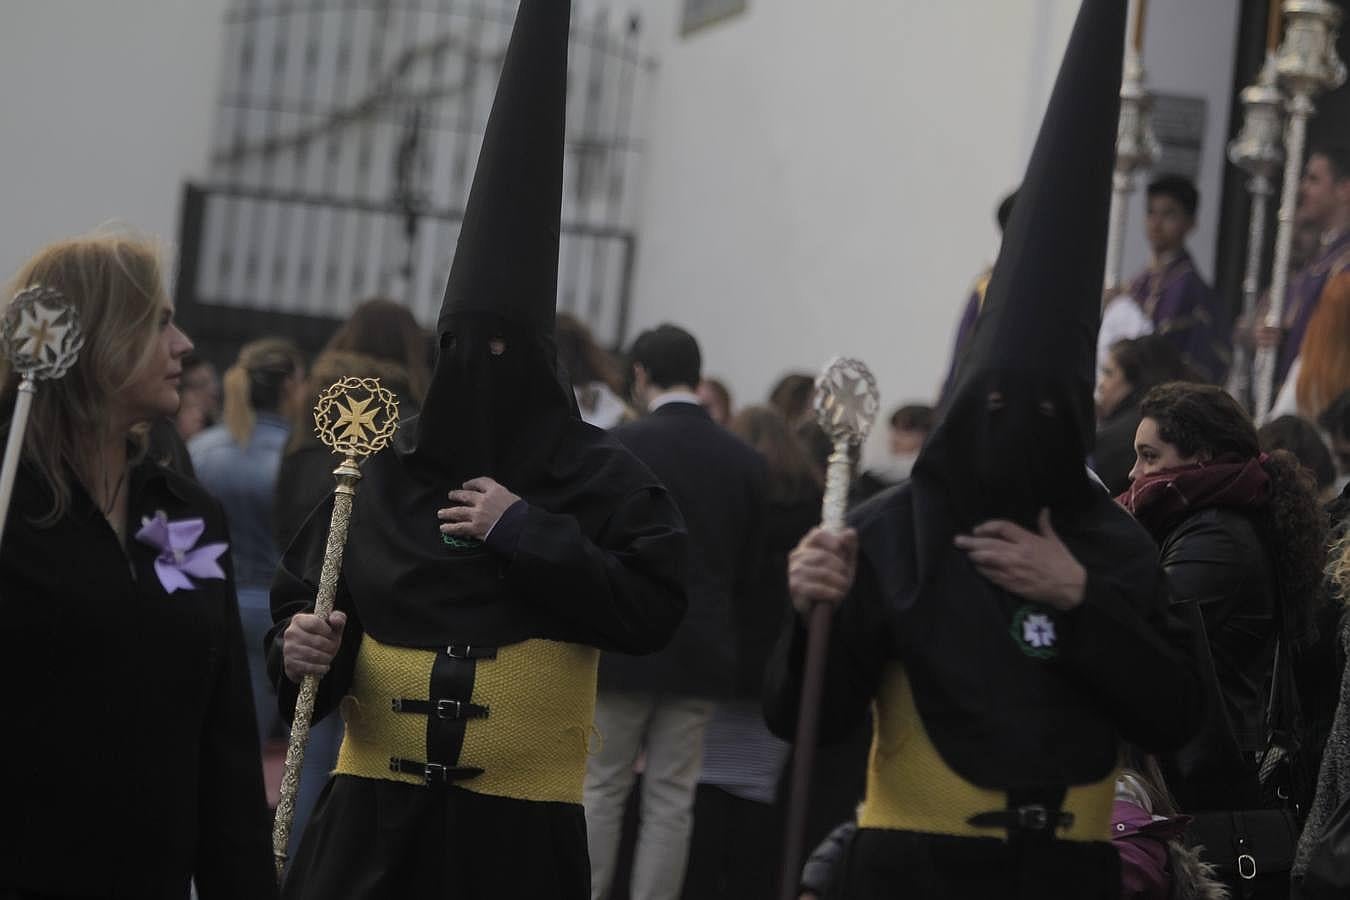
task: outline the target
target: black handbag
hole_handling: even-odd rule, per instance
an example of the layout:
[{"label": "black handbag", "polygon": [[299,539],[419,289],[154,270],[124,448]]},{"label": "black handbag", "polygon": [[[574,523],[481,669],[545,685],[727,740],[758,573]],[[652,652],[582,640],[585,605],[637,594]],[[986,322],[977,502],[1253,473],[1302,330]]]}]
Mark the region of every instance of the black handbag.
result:
[{"label": "black handbag", "polygon": [[1235,900],[1272,900],[1289,897],[1291,871],[1299,837],[1299,825],[1290,809],[1249,809],[1236,811],[1216,811],[1194,815],[1186,831],[1187,844],[1201,847],[1202,860],[1215,866],[1215,876],[1229,887]]},{"label": "black handbag", "polygon": [[[1202,859],[1215,867],[1215,875],[1227,885],[1235,900],[1286,900],[1290,895],[1290,878],[1298,843],[1304,810],[1299,809],[1295,798],[1304,795],[1298,736],[1300,711],[1292,673],[1283,658],[1286,641],[1277,637],[1269,701],[1266,713],[1266,746],[1260,757],[1258,798],[1248,808],[1195,813],[1186,833],[1187,844],[1201,848]],[[1212,703],[1222,703],[1206,638],[1206,651],[1200,662]],[[1230,727],[1224,739],[1232,755],[1242,756]],[[1203,619],[1198,623],[1203,635]]]}]

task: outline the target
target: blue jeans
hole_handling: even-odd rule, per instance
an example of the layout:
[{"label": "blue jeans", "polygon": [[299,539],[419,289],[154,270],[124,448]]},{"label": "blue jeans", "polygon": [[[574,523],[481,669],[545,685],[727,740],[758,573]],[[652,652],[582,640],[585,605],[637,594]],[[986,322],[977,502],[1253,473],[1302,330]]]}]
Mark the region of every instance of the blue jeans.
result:
[{"label": "blue jeans", "polygon": [[276,696],[266,670],[266,659],[263,646],[265,637],[273,622],[270,609],[269,589],[264,586],[240,585],[237,590],[240,613],[242,623],[259,738],[264,741],[273,734],[279,718]]}]

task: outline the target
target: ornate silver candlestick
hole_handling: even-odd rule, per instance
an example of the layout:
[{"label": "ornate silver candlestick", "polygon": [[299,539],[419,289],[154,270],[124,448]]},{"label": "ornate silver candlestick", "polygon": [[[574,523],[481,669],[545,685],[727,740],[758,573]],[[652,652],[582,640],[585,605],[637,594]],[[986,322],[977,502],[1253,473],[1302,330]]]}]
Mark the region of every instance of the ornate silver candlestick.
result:
[{"label": "ornate silver candlestick", "polygon": [[[1241,93],[1240,100],[1244,109],[1242,132],[1228,145],[1229,160],[1250,175],[1247,187],[1251,196],[1248,250],[1243,281],[1243,321],[1252,322],[1258,297],[1261,258],[1265,239],[1268,200],[1274,190],[1273,178],[1285,161],[1282,141],[1284,125],[1283,108],[1286,99],[1279,89],[1275,54],[1269,55],[1256,81]],[[1240,341],[1235,347],[1228,387],[1228,392],[1250,408],[1251,370],[1246,346]]]},{"label": "ornate silver candlestick", "polygon": [[20,459],[29,414],[36,392],[36,381],[60,379],[76,362],[84,341],[76,310],[59,291],[38,285],[21,291],[12,299],[0,322],[0,349],[20,377],[13,414],[0,471],[0,541],[2,539]]},{"label": "ornate silver candlestick", "polygon": [[[1316,112],[1311,98],[1318,92],[1339,86],[1346,77],[1345,67],[1336,54],[1335,46],[1341,17],[1339,9],[1327,0],[1286,0],[1283,7],[1286,23],[1284,39],[1277,52],[1276,65],[1279,78],[1289,96],[1286,136],[1286,157],[1270,296],[1266,326],[1279,329],[1283,321],[1300,178],[1305,148],[1308,119]],[[1266,417],[1271,407],[1275,387],[1274,378],[1279,344],[1257,350],[1253,375],[1255,402],[1253,413],[1258,421]]]},{"label": "ornate silver candlestick", "polygon": [[[866,365],[855,359],[834,358],[817,379],[814,406],[819,423],[832,442],[833,451],[829,459],[822,509],[822,527],[837,533],[845,530],[845,515],[852,469],[850,449],[863,443],[873,426],[879,409],[879,395],[874,377]],[[819,602],[811,610],[807,622],[808,635],[795,741],[794,763],[789,801],[780,897],[788,900],[796,898],[805,831],[806,816],[823,685],[832,607]]]},{"label": "ornate silver candlestick", "polygon": [[1135,172],[1153,166],[1160,153],[1160,147],[1151,126],[1151,97],[1145,86],[1145,73],[1142,61],[1141,45],[1143,11],[1142,5],[1135,8],[1135,37],[1125,55],[1120,95],[1121,104],[1116,147],[1116,158],[1107,244],[1104,287],[1107,292],[1113,292],[1121,288],[1124,243],[1129,200],[1135,189]]}]

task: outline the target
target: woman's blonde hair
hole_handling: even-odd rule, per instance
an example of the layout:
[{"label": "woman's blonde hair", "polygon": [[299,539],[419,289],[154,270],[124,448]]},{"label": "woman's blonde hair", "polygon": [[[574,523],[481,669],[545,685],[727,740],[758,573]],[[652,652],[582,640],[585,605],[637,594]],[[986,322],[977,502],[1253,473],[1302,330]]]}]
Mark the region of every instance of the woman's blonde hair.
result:
[{"label": "woman's blonde hair", "polygon": [[259,411],[279,412],[285,386],[289,380],[302,378],[304,374],[304,355],[294,342],[283,338],[265,338],[243,345],[234,365],[227,370],[222,379],[223,391],[222,422],[240,448],[247,448],[252,438]]},{"label": "woman's blonde hair", "polygon": [[[17,273],[10,286],[10,296],[35,284],[59,291],[76,310],[85,342],[74,367],[60,379],[42,382],[35,395],[24,438],[23,457],[48,484],[53,506],[36,524],[49,526],[70,509],[72,471],[89,476],[99,443],[107,437],[113,400],[135,382],[152,360],[162,306],[167,300],[157,246],[145,239],[124,234],[85,236],[51,244],[32,257]],[[0,415],[8,423],[20,378],[8,361],[0,360]],[[145,447],[145,427],[137,427],[128,438],[135,443],[138,456]]]},{"label": "woman's blonde hair", "polygon": [[1350,605],[1350,531],[1347,532],[1334,542],[1328,555],[1328,561],[1327,572],[1334,595],[1343,603]]}]

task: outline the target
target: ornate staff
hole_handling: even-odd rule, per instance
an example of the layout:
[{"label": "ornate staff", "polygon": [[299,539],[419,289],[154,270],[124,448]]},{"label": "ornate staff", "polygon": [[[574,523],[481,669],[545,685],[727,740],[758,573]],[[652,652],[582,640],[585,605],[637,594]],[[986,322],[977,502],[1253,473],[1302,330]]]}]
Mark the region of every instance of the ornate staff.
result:
[{"label": "ornate staff", "polygon": [[35,394],[37,380],[55,380],[63,376],[75,363],[83,344],[77,311],[59,291],[35,284],[19,292],[11,301],[0,324],[0,349],[21,377],[0,473],[0,542],[2,539],[21,454],[27,422]]},{"label": "ornate staff", "polygon": [[[316,433],[334,453],[344,457],[334,473],[337,485],[314,614],[326,618],[332,610],[337,582],[341,569],[352,506],[361,474],[358,461],[385,448],[393,438],[398,424],[398,403],[395,395],[374,378],[347,377],[333,384],[321,394],[315,408]],[[300,772],[306,750],[319,680],[318,676],[306,675],[301,684],[291,731],[273,832],[273,847],[279,881],[284,872]]]},{"label": "ornate staff", "polygon": [[[1336,54],[1337,32],[1341,17],[1340,10],[1327,0],[1285,0],[1283,8],[1286,19],[1285,35],[1276,57],[1277,72],[1289,95],[1285,166],[1269,306],[1266,322],[1267,327],[1280,328],[1283,319],[1287,288],[1299,182],[1305,148],[1308,119],[1316,112],[1311,98],[1320,91],[1337,87],[1345,80],[1346,70]],[[1254,417],[1259,421],[1269,414],[1275,389],[1274,378],[1279,346],[1260,348],[1256,354],[1253,376],[1255,400]]]},{"label": "ornate staff", "polygon": [[[834,532],[843,531],[852,468],[851,449],[861,444],[871,430],[879,408],[879,397],[875,379],[865,364],[855,359],[834,358],[817,379],[814,403],[819,423],[834,444],[829,458],[822,510],[822,527]],[[787,821],[785,853],[780,889],[783,900],[793,900],[797,893],[810,786],[832,611],[827,604],[815,604],[808,617],[808,637],[796,734],[792,784]]]},{"label": "ornate staff", "polygon": [[1117,137],[1116,156],[1108,232],[1104,284],[1105,292],[1115,292],[1121,288],[1123,255],[1129,200],[1135,189],[1135,172],[1152,166],[1161,152],[1152,128],[1150,115],[1151,97],[1145,87],[1145,73],[1142,62],[1142,40],[1147,0],[1133,0],[1133,36],[1125,56],[1120,94],[1121,103]]},{"label": "ornate staff", "polygon": [[[1266,233],[1267,201],[1274,191],[1273,178],[1284,162],[1282,138],[1284,126],[1283,110],[1285,99],[1278,86],[1275,51],[1278,40],[1279,0],[1272,3],[1270,37],[1266,61],[1256,81],[1241,93],[1240,100],[1244,108],[1244,119],[1241,133],[1228,145],[1229,160],[1250,175],[1247,186],[1252,198],[1249,227],[1248,249],[1243,282],[1243,321],[1253,322],[1259,291],[1260,266]],[[1247,348],[1240,340],[1234,348],[1234,356],[1227,390],[1250,409],[1251,374]]]}]

